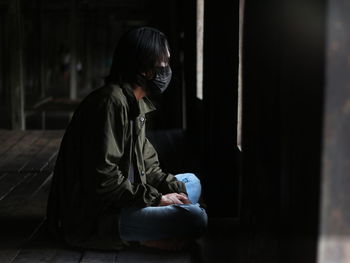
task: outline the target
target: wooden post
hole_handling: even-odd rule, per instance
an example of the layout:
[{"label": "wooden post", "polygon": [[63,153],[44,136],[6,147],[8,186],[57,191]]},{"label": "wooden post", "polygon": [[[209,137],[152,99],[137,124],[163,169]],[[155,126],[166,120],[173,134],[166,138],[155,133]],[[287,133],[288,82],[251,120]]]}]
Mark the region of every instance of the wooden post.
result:
[{"label": "wooden post", "polygon": [[[1,94],[4,94],[4,68],[3,69],[4,63],[4,50],[5,52],[4,45],[4,41],[0,41],[0,94],[2,95],[0,98],[0,113],[1,111],[0,118],[0,128],[3,128],[6,122],[6,108],[5,101],[3,100],[7,99]],[[5,20],[3,16],[1,16],[0,19],[0,39],[4,39],[5,34],[5,30],[4,26],[5,24]]]},{"label": "wooden post", "polygon": [[[208,204],[212,209],[211,211],[215,216],[237,218],[238,214],[239,201],[238,194],[239,177],[237,161],[236,137],[237,101],[238,72],[237,68],[238,62],[238,22],[239,0],[227,1],[220,4],[210,0],[204,0],[204,35],[203,58],[203,104],[204,110],[203,114],[204,118],[203,131],[198,131],[204,134],[205,142],[203,170],[206,173],[202,176],[206,178],[207,192],[206,200]],[[229,208],[219,201],[223,199],[231,200]],[[220,174],[221,178],[219,182],[212,174]],[[225,184],[221,183],[225,180]]]},{"label": "wooden post", "polygon": [[323,144],[323,157],[322,174],[320,235],[318,251],[318,263],[325,263],[334,262],[341,263],[350,262],[350,211],[349,207],[350,199],[350,125],[350,53],[349,49],[350,43],[350,16],[349,18],[350,6],[348,0],[333,0],[328,3],[327,17],[326,64],[325,68],[326,72],[324,123]]},{"label": "wooden post", "polygon": [[5,89],[7,89],[8,99],[8,111],[11,129],[16,129],[25,130],[24,97],[23,62],[23,46],[20,3],[20,0],[9,1],[7,20],[7,66],[7,79]]},{"label": "wooden post", "polygon": [[91,44],[91,39],[90,35],[92,30],[93,30],[93,24],[91,20],[91,16],[90,12],[86,12],[85,17],[84,31],[85,39],[85,64],[83,70],[85,73],[85,82],[84,80],[85,85],[84,89],[88,91],[92,91],[92,59],[91,55],[92,51]]},{"label": "wooden post", "polygon": [[242,70],[243,58],[243,34],[244,14],[244,10],[245,0],[240,0],[239,7],[239,66],[238,71],[239,69],[238,76],[238,99],[237,120],[237,146],[240,151],[242,151],[242,119],[243,97],[243,87],[242,80],[243,74]]},{"label": "wooden post", "polygon": [[76,10],[77,8],[76,4],[76,0],[71,0],[71,9],[70,24],[71,22],[70,29],[70,42],[71,50],[70,71],[70,99],[76,99],[77,97],[77,71],[76,67],[77,63],[77,23],[77,14]]},{"label": "wooden post", "polygon": [[[45,52],[45,46],[44,27],[45,23],[44,16],[44,9],[43,4],[44,6],[43,0],[38,0],[37,4],[38,10],[38,30],[39,40],[38,38],[39,44],[39,61],[39,74],[40,96],[40,100],[44,100],[46,93],[45,91],[47,83],[46,80],[46,74],[45,69],[46,65]],[[46,129],[46,115],[45,111],[42,111],[41,114],[42,125],[42,129]]]}]

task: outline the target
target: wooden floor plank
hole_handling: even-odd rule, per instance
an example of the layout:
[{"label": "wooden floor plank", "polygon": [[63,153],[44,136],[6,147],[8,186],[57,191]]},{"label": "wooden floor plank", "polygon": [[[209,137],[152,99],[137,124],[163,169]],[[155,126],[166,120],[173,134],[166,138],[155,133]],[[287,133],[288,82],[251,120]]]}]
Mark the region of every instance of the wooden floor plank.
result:
[{"label": "wooden floor plank", "polygon": [[17,130],[12,132],[11,132],[5,140],[1,143],[0,148],[0,156],[1,156],[7,152],[13,146],[24,136],[25,136],[26,133],[22,131]]},{"label": "wooden floor plank", "polygon": [[[24,209],[29,197],[32,196],[43,183],[48,180],[48,175],[44,173],[28,173],[26,177],[10,194],[0,201],[0,217],[3,218],[6,216],[12,215],[14,213],[18,213],[22,209]],[[1,224],[0,227],[1,229]]]},{"label": "wooden floor plank", "polygon": [[57,252],[59,245],[55,242],[51,241],[48,236],[46,222],[44,221],[37,229],[33,234],[29,241],[24,244],[18,252],[16,256],[12,261],[14,263],[23,263],[30,262],[28,263],[41,262],[50,262],[55,256]]},{"label": "wooden floor plank", "polygon": [[57,134],[50,134],[50,136],[48,136],[48,141],[46,145],[20,170],[23,171],[40,171],[44,169],[49,163],[52,158],[56,155],[58,150],[60,141],[61,141],[61,137],[58,137]]},{"label": "wooden floor plank", "polygon": [[42,169],[43,172],[48,172],[46,173],[53,172],[54,170],[54,169],[58,155],[58,150],[50,157],[52,158],[48,161],[47,165],[45,165]]},{"label": "wooden floor plank", "polygon": [[41,171],[45,171],[49,172],[53,171],[55,163],[56,163],[57,156],[59,151],[58,146],[58,145],[61,140],[60,138],[58,139],[56,139],[51,142],[52,145],[47,147],[52,147],[50,148],[54,151],[50,154],[48,155],[50,156],[49,159],[45,162],[43,162],[41,166],[41,168],[39,164],[40,170]]},{"label": "wooden floor plank", "polygon": [[[47,198],[50,186],[50,182],[60,142],[65,131],[45,131],[35,140],[31,140],[29,135],[22,132],[0,131],[0,148],[4,143],[7,148],[3,152],[4,159],[0,161],[0,167],[8,169],[8,173],[0,169],[0,262],[69,262],[73,263],[84,262],[93,262],[142,263],[149,262],[176,263],[181,262],[186,263],[235,262],[247,262],[240,256],[247,245],[242,243],[242,238],[235,234],[213,231],[214,235],[207,235],[203,240],[203,253],[205,260],[201,261],[193,261],[192,251],[168,252],[138,247],[118,252],[109,252],[90,250],[86,251],[71,249],[54,241],[48,237],[42,225],[45,219]],[[234,235],[237,241],[232,242]],[[16,174],[12,171],[21,171]]]},{"label": "wooden floor plank", "polygon": [[23,244],[30,239],[33,234],[44,220],[46,212],[46,203],[50,185],[48,175],[43,173],[35,174],[36,173],[30,175],[8,195],[4,199],[0,201],[0,252],[0,262],[7,262],[15,257]]},{"label": "wooden floor plank", "polygon": [[26,179],[26,177],[30,175],[29,173],[8,173],[4,174],[0,179],[0,201],[3,199],[15,189],[22,181]]},{"label": "wooden floor plank", "polygon": [[5,129],[0,129],[0,144],[6,140],[7,140],[9,135],[11,134],[9,133],[13,133],[13,130]]},{"label": "wooden floor plank", "polygon": [[[58,247],[50,248],[45,247],[47,240],[41,243],[36,240],[28,242],[38,227],[44,220],[46,212],[46,203],[49,190],[50,181],[50,176],[54,165],[63,131],[47,131],[43,132],[35,131],[29,132],[12,132],[6,134],[7,139],[3,141],[2,145],[5,144],[7,151],[3,150],[3,158],[0,162],[1,169],[16,171],[17,170],[22,171],[17,173],[11,172],[5,173],[1,171],[0,184],[0,262],[9,262],[12,260],[15,262],[47,262],[52,259],[56,260],[60,259],[56,255]],[[31,173],[25,172],[25,169],[30,169]],[[34,171],[45,171],[40,173]],[[36,139],[32,136],[36,134]]]},{"label": "wooden floor plank", "polygon": [[47,136],[52,136],[49,131],[45,131],[40,137],[16,158],[6,164],[6,169],[9,171],[22,171],[26,164],[30,162],[43,148],[44,147],[49,143],[50,139],[51,138]]},{"label": "wooden floor plank", "polygon": [[[44,251],[39,251],[35,252],[31,251],[25,251],[12,261],[12,262],[17,263],[40,263],[38,262],[46,263],[51,261],[52,255],[49,250],[42,250]],[[34,252],[34,256],[33,254]]]},{"label": "wooden floor plank", "polygon": [[117,263],[136,263],[134,262],[143,263],[191,263],[191,257],[189,251],[170,252],[166,251],[162,251],[154,249],[143,248],[140,247],[138,248],[129,249],[118,252]]},{"label": "wooden floor plank", "polygon": [[55,255],[50,261],[50,263],[79,263],[82,257],[82,251],[69,249],[58,249]]},{"label": "wooden floor plank", "polygon": [[56,249],[41,248],[39,247],[36,249],[25,249],[20,251],[18,255],[14,258],[13,263],[39,263],[41,262],[46,263],[51,261],[54,256],[56,252]]},{"label": "wooden floor plank", "polygon": [[[239,263],[252,262],[249,254],[251,234],[247,231],[244,231],[239,227],[234,228],[227,223],[221,221],[220,225],[209,225],[208,231],[200,238],[198,243],[200,243],[202,248],[201,249],[202,256],[200,262],[204,263],[219,262],[235,262]],[[261,261],[262,263],[267,261]]]},{"label": "wooden floor plank", "polygon": [[23,153],[27,151],[34,142],[39,139],[39,138],[43,133],[43,131],[39,131],[35,130],[37,131],[30,131],[26,132],[24,136],[19,140],[18,140],[16,144],[4,154],[0,160],[0,170],[5,171],[9,171],[9,168],[7,168],[7,164],[11,164],[16,163],[17,166],[20,165],[20,160],[22,160],[17,157],[20,157]]},{"label": "wooden floor plank", "polygon": [[0,181],[1,179],[2,178],[8,175],[8,172],[6,172],[0,171]]},{"label": "wooden floor plank", "polygon": [[90,251],[88,250],[84,252],[82,258],[80,262],[83,263],[113,263],[117,262],[116,260],[117,256],[117,252],[111,251],[113,252],[99,251]]}]

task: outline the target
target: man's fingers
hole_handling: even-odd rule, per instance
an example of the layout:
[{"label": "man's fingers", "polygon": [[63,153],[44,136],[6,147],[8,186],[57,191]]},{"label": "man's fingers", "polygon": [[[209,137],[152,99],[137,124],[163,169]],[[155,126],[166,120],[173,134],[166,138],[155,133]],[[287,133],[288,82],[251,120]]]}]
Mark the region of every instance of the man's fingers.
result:
[{"label": "man's fingers", "polygon": [[172,204],[183,204],[183,203],[180,199],[175,196],[172,198],[171,197]]},{"label": "man's fingers", "polygon": [[188,197],[185,195],[181,194],[177,194],[177,198],[181,200],[188,200]]},{"label": "man's fingers", "polygon": [[174,199],[174,204],[183,204],[183,202],[182,201],[178,199]]},{"label": "man's fingers", "polygon": [[191,204],[191,203],[188,198],[187,196],[180,194],[178,194],[179,197],[178,198],[182,201],[183,201],[184,204]]},{"label": "man's fingers", "polygon": [[184,200],[182,204],[190,204],[192,203],[188,200],[185,201]]},{"label": "man's fingers", "polygon": [[169,201],[169,205],[174,204],[191,204],[190,200],[189,200],[187,195],[184,193],[171,193],[167,195]]}]

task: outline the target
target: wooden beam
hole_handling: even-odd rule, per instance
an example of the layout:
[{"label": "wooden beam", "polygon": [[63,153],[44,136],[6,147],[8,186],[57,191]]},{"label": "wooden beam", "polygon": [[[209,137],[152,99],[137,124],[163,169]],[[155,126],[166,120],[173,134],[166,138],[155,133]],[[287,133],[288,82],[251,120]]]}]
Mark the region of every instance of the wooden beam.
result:
[{"label": "wooden beam", "polygon": [[77,63],[77,41],[78,39],[76,35],[77,35],[77,5],[76,0],[71,0],[71,11],[70,24],[71,22],[70,29],[70,44],[71,48],[70,71],[70,99],[76,99],[77,97],[77,71],[76,67]]},{"label": "wooden beam", "polygon": [[[238,76],[237,64],[238,66],[238,52],[239,0],[229,1],[219,4],[210,0],[204,1],[204,28],[203,73],[203,103],[204,111],[203,128],[197,132],[203,133],[205,139],[204,144],[204,157],[203,170],[205,174],[207,189],[207,199],[208,207],[211,207],[211,213],[221,217],[236,217],[238,214],[238,195],[239,175],[237,161],[236,136]],[[219,202],[223,199],[231,200],[229,208],[224,208],[224,204]],[[225,183],[223,184],[212,176],[212,174],[220,174]],[[220,191],[220,196],[216,195]]]},{"label": "wooden beam", "polygon": [[92,22],[96,22],[89,17],[89,16],[85,15],[84,18],[84,30],[85,42],[84,40],[85,46],[85,61],[83,70],[85,79],[84,84],[84,89],[88,91],[92,91],[92,78],[93,72],[92,57],[92,53],[93,49],[91,47],[91,43],[92,39],[91,38],[94,34],[94,27]]},{"label": "wooden beam", "polygon": [[[45,69],[46,65],[45,52],[46,51],[45,46],[45,39],[44,32],[45,32],[44,28],[45,22],[44,15],[43,0],[38,0],[37,3],[37,16],[38,28],[37,28],[39,35],[38,43],[39,45],[39,49],[38,53],[39,59],[39,67],[38,71],[39,75],[40,95],[40,100],[44,99],[46,95],[46,84],[47,86],[46,77],[46,73]],[[41,114],[42,129],[46,129],[46,114],[44,110]]]},{"label": "wooden beam", "polygon": [[239,7],[239,66],[238,71],[239,69],[238,76],[238,99],[237,120],[237,146],[240,151],[242,151],[242,119],[243,115],[242,111],[243,107],[243,87],[242,80],[243,74],[242,70],[243,58],[243,34],[244,14],[244,10],[245,0],[240,0]]},{"label": "wooden beam", "polygon": [[323,153],[321,200],[321,206],[320,235],[318,251],[318,255],[319,263],[333,262],[342,263],[350,262],[350,214],[349,210],[350,194],[350,136],[350,77],[349,73],[350,69],[350,53],[349,49],[350,41],[350,16],[349,18],[350,6],[348,0],[334,0],[328,2],[327,18],[326,63],[325,107],[324,114]]},{"label": "wooden beam", "polygon": [[24,100],[24,91],[23,68],[23,48],[22,27],[20,3],[20,0],[9,1],[7,17],[7,62],[7,79],[5,89],[7,89],[8,99],[8,111],[11,129],[16,129],[25,130]]}]

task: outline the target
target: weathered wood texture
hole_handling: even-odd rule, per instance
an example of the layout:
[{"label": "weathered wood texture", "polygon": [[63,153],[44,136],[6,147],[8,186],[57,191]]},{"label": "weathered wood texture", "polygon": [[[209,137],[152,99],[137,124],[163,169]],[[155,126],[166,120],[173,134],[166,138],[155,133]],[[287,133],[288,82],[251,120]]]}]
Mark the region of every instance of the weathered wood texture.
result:
[{"label": "weathered wood texture", "polygon": [[[205,13],[204,24],[203,92],[203,124],[202,128],[197,130],[198,135],[203,134],[204,139],[198,147],[202,147],[204,160],[203,168],[205,181],[204,185],[207,190],[208,196],[208,207],[214,215],[225,217],[238,217],[239,213],[239,190],[240,181],[239,164],[238,162],[240,155],[236,146],[237,101],[238,79],[238,57],[239,1],[230,1],[220,4],[210,0],[204,2]],[[229,209],[223,200],[232,200]]]},{"label": "weathered wood texture", "polygon": [[20,0],[9,1],[8,11],[6,18],[6,30],[7,34],[6,41],[6,67],[3,67],[6,69],[5,92],[7,100],[6,103],[6,108],[7,120],[9,121],[11,129],[25,129],[24,102],[24,89],[23,66],[23,49],[22,20]]},{"label": "weathered wood texture", "polygon": [[[30,241],[35,237],[37,232],[44,224],[45,220],[46,202],[52,174],[53,165],[57,155],[58,147],[64,131],[32,131],[28,132],[22,131],[14,131],[0,130],[0,220],[0,262],[30,262],[33,253],[24,247]],[[34,261],[39,262],[46,258],[50,250],[42,250],[39,256]]]},{"label": "weathered wood texture", "polygon": [[[325,29],[327,1],[321,0],[286,0],[282,1],[274,0],[263,1],[245,0],[244,12],[242,77],[243,93],[242,139],[243,153],[242,197],[243,203],[242,218],[254,228],[258,237],[256,241],[257,247],[265,240],[274,239],[276,250],[274,257],[279,262],[305,262],[309,263],[316,262],[319,212],[319,197],[322,131],[325,41]],[[261,262],[267,251],[262,249],[254,255],[255,262]]]},{"label": "weathered wood texture", "polygon": [[[172,55],[172,65],[179,73],[175,74],[168,90],[158,104],[168,106],[154,115],[162,119],[156,123],[159,127],[174,128],[182,127],[183,118],[186,114],[182,107],[184,89],[182,89],[183,81],[181,72],[184,62],[179,60],[184,38],[179,36],[182,30],[178,25],[182,20],[179,1],[142,0],[134,1],[94,1],[66,0],[0,1],[0,60],[0,128],[11,128],[11,117],[18,127],[19,123],[29,129],[64,129],[67,117],[53,125],[49,118],[57,118],[56,114],[52,112],[27,112],[26,108],[31,108],[39,101],[47,97],[83,98],[93,90],[102,86],[111,66],[114,49],[122,33],[137,25],[151,25],[159,28],[166,33],[171,44]],[[195,31],[185,34],[185,44],[189,38],[194,39]],[[66,112],[58,115],[69,116]],[[62,121],[61,127],[56,125]],[[21,8],[16,4],[21,2]],[[9,85],[16,88],[9,89]]]},{"label": "weathered wood texture", "polygon": [[[182,252],[167,252],[141,247],[135,247],[129,250],[119,251],[105,251],[74,249],[52,239],[47,232],[45,218],[47,201],[54,164],[57,157],[60,142],[63,135],[64,130],[50,131],[16,131],[0,130],[0,262],[78,262],[116,262],[120,263],[133,262],[177,263],[184,262],[213,262],[214,258],[220,260],[215,262],[224,262],[229,258],[238,258],[239,252],[232,254],[229,248],[231,236],[226,233],[223,239],[224,243],[220,243],[221,237],[216,230],[211,231],[216,235],[216,241],[210,241],[207,237],[200,240],[198,246]],[[152,136],[156,146],[163,144],[157,141],[157,137],[167,138],[172,141],[178,137],[169,132],[168,136]],[[219,256],[216,251],[221,251]],[[201,248],[205,246],[205,251]]]},{"label": "weathered wood texture", "polygon": [[328,10],[327,35],[327,45],[326,82],[325,89],[326,95],[324,117],[323,154],[322,177],[321,226],[321,231],[318,256],[319,255],[319,263],[331,263],[335,262],[340,263],[350,262],[350,211],[349,207],[350,201],[350,128],[350,52],[349,48],[350,44],[350,19],[349,15],[350,9],[350,5],[349,1],[343,0],[336,0],[334,1],[329,1]]}]

